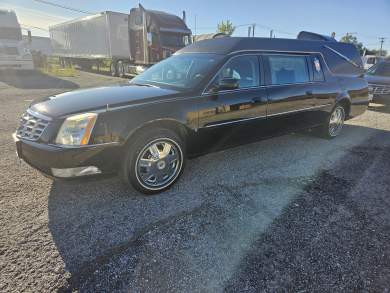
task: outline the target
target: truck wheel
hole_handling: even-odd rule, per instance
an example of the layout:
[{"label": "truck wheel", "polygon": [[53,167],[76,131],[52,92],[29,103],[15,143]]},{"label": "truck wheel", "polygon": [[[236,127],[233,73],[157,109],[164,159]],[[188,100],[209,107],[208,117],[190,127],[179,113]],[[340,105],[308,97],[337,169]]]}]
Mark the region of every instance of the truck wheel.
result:
[{"label": "truck wheel", "polygon": [[125,75],[125,67],[122,61],[118,61],[117,64],[117,72],[119,77],[123,78]]},{"label": "truck wheel", "polygon": [[179,178],[184,168],[186,155],[185,145],[180,137],[174,132],[168,129],[149,129],[140,135],[129,145],[128,150],[123,161],[121,171],[121,176],[124,182],[131,185],[137,190],[145,194],[152,194],[161,192],[171,187]]},{"label": "truck wheel", "polygon": [[117,68],[115,62],[111,62],[110,69],[111,75],[113,76],[117,76]]}]

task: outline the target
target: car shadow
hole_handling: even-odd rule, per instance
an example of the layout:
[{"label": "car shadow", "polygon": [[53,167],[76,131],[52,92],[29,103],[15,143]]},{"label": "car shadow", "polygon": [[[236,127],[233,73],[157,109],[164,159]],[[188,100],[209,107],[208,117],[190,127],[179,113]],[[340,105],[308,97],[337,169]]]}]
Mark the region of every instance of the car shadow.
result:
[{"label": "car shadow", "polygon": [[48,75],[36,70],[32,71],[20,71],[8,70],[6,71],[0,71],[0,81],[12,87],[23,89],[75,89],[79,88],[79,85],[71,81]]},{"label": "car shadow", "polygon": [[[250,195],[256,197],[260,194],[267,200],[268,209],[276,217],[290,202],[291,194],[282,201],[274,200],[275,195],[282,197],[289,189],[283,184],[299,184],[289,177],[307,178],[314,175],[318,170],[332,166],[332,157],[337,152],[344,152],[378,132],[378,130],[359,126],[346,125],[344,135],[329,142],[318,137],[299,134],[282,136],[206,155],[190,160],[182,177],[170,190],[157,195],[145,196],[123,185],[118,178],[114,177],[99,180],[53,181],[49,196],[48,203],[49,228],[59,253],[64,261],[67,270],[76,278],[82,271],[103,256],[109,258],[110,254],[114,255],[121,249],[138,237],[171,220],[178,220],[182,217],[190,215],[200,209],[207,209],[211,200],[215,200],[214,191],[223,186],[223,190],[238,189],[242,192],[257,185],[258,194]],[[234,206],[224,206],[218,202],[216,220],[220,209],[234,209]],[[218,200],[223,200],[224,192],[219,192]],[[228,199],[229,204],[235,204],[239,197],[232,200]],[[272,192],[267,192],[272,187]]]}]

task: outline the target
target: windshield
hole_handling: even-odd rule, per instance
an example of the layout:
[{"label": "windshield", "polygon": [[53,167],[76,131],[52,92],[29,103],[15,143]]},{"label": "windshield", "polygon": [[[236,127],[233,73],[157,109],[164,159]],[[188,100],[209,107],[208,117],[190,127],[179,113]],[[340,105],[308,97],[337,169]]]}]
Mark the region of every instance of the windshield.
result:
[{"label": "windshield", "polygon": [[150,68],[140,75],[134,78],[130,83],[143,84],[150,84],[160,86],[164,86],[164,85],[180,89],[190,89],[195,88],[216,65],[224,56],[213,54],[182,54],[180,55],[174,55],[158,63]]},{"label": "windshield", "polygon": [[161,34],[160,37],[160,41],[162,46],[169,47],[181,48],[185,46],[185,36],[184,36],[180,34]]},{"label": "windshield", "polygon": [[22,36],[20,28],[2,27],[0,27],[0,39],[13,40],[15,40],[20,41],[22,38]]},{"label": "windshield", "polygon": [[390,77],[390,63],[388,63],[382,62],[384,63],[379,63],[376,65],[370,68],[367,72],[367,74],[372,75],[381,76]]}]

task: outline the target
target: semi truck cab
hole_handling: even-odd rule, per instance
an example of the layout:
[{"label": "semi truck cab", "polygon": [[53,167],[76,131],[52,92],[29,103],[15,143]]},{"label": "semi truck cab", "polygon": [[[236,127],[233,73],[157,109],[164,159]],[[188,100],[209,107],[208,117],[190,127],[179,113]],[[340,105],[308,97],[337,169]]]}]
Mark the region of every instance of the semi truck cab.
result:
[{"label": "semi truck cab", "polygon": [[17,19],[15,12],[10,10],[0,10],[0,69],[21,69],[30,70],[34,69],[32,56],[29,49],[28,42],[24,41],[22,37],[21,27]]},{"label": "semi truck cab", "polygon": [[149,66],[156,63],[170,56],[178,50],[191,43],[191,31],[187,26],[185,22],[185,16],[183,12],[183,19],[177,16],[160,11],[152,10],[147,10],[141,5],[138,6],[140,7],[131,9],[129,20],[129,41],[131,45],[130,48],[130,59],[136,64]]}]

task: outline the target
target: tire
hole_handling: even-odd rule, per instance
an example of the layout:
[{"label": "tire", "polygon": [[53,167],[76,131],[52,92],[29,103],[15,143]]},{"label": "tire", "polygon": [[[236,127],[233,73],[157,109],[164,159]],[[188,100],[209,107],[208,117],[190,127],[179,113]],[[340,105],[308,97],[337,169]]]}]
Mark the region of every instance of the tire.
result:
[{"label": "tire", "polygon": [[161,192],[170,188],[178,179],[182,173],[185,165],[186,155],[186,150],[185,145],[181,138],[174,131],[167,129],[149,129],[137,136],[133,142],[129,144],[122,164],[121,173],[121,177],[124,182],[144,194],[153,194]]},{"label": "tire", "polygon": [[125,67],[122,61],[118,61],[117,64],[117,75],[122,78],[125,76]]},{"label": "tire", "polygon": [[114,77],[118,76],[116,63],[113,61],[112,63],[111,61],[110,70],[111,76],[115,76]]},{"label": "tire", "polygon": [[342,104],[336,104],[326,121],[326,124],[321,128],[320,133],[321,136],[327,139],[332,139],[336,137],[341,133],[344,123],[346,117],[346,113],[345,108]]}]

